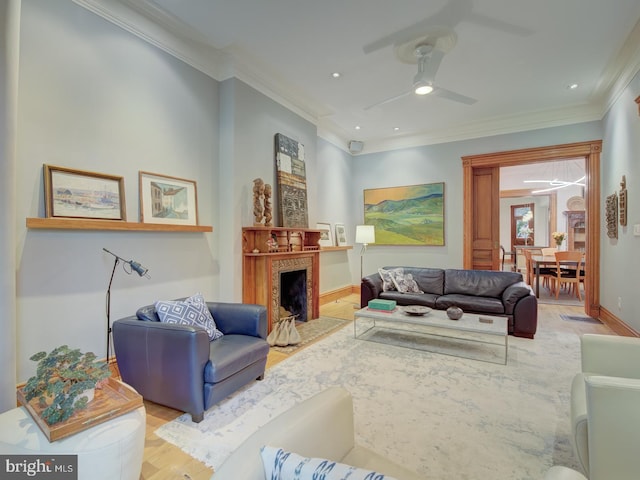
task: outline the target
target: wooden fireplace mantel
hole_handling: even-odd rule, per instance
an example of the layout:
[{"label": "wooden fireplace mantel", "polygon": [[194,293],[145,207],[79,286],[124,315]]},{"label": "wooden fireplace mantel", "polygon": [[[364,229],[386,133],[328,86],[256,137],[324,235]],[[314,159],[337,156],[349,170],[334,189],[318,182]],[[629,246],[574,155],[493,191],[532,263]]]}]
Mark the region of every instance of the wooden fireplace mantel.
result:
[{"label": "wooden fireplace mantel", "polygon": [[244,227],[242,232],[243,250],[243,302],[263,305],[267,306],[269,328],[270,332],[273,324],[279,320],[279,308],[280,295],[279,276],[280,272],[307,268],[307,300],[308,320],[319,318],[319,258],[320,250],[319,243],[321,231],[308,229],[279,227]]}]

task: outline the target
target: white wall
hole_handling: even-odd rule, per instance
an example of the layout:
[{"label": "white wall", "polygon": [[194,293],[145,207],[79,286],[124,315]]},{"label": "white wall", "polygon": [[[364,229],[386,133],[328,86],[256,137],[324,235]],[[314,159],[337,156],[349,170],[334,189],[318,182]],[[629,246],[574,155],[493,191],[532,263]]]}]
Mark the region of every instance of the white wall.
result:
[{"label": "white wall", "polygon": [[[640,306],[637,299],[640,282],[640,237],[633,236],[633,224],[640,224],[640,117],[637,105],[634,100],[640,93],[640,74],[636,74],[634,79],[617,100],[604,119],[604,137],[602,159],[601,209],[602,215],[601,244],[601,305],[636,330],[640,332]],[[619,226],[617,239],[611,239],[606,235],[605,210],[605,197],[620,191],[620,182],[624,174],[626,178],[628,195],[628,227]],[[618,307],[618,297],[621,302],[621,308]]]},{"label": "white wall", "polygon": [[0,2],[0,202],[4,207],[0,216],[0,333],[0,364],[4,367],[0,368],[0,413],[15,406],[15,398],[14,387],[16,383],[16,346],[15,342],[16,322],[16,260],[15,255],[16,245],[15,226],[16,222],[15,211],[12,207],[16,202],[16,163],[18,74],[19,70],[20,2],[16,0]]},{"label": "white wall", "polygon": [[317,194],[315,201],[317,208],[316,222],[329,223],[332,227],[335,242],[335,223],[344,223],[349,245],[355,247],[351,250],[345,251],[323,252],[320,256],[320,293],[328,292],[358,283],[353,279],[349,264],[359,264],[360,245],[354,245],[356,218],[356,210],[352,202],[353,188],[352,175],[353,157],[348,153],[323,139],[318,139],[317,166]]},{"label": "white wall", "polygon": [[[354,157],[353,180],[353,203],[358,212],[359,218],[363,218],[363,189],[440,182],[445,182],[445,247],[435,247],[370,246],[367,254],[365,274],[375,272],[378,267],[394,265],[414,265],[447,268],[461,268],[463,259],[463,215],[462,156],[600,139],[602,134],[600,121],[484,138],[358,156]],[[356,269],[352,264],[353,275],[357,278]]]},{"label": "white wall", "polygon": [[200,291],[209,298],[218,292],[216,243],[213,234],[176,233],[26,230],[25,217],[44,217],[42,167],[43,163],[124,176],[127,220],[138,221],[138,170],[142,170],[197,180],[200,224],[218,226],[217,210],[218,82],[67,0],[23,0],[22,11],[18,115],[17,176],[17,321],[18,381],[24,381],[36,367],[27,358],[35,352],[66,344],[106,356],[105,295],[114,258],[102,251],[103,246],[128,259],[132,257],[150,269],[151,280],[116,272],[112,289],[112,320],[134,313],[137,308],[161,298],[175,298]]},{"label": "white wall", "polygon": [[218,199],[220,211],[220,260],[223,267],[222,274],[225,281],[221,283],[221,299],[239,301],[242,297],[242,226],[253,226],[253,179],[258,178],[273,186],[274,225],[280,225],[277,196],[274,145],[275,133],[281,133],[303,144],[305,149],[309,225],[313,227],[318,220],[318,198],[317,131],[314,125],[237,79],[229,79],[221,83],[222,102],[221,117],[221,175],[219,181],[223,195]]}]

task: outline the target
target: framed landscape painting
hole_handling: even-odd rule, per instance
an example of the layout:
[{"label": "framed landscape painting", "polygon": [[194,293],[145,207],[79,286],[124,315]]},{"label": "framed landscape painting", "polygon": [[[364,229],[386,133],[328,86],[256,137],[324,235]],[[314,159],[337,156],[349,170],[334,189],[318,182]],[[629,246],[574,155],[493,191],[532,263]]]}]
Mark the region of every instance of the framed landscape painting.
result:
[{"label": "framed landscape painting", "polygon": [[124,177],[49,165],[45,164],[43,168],[45,193],[45,213],[47,218],[59,217],[64,218],[80,218],[126,221],[126,212],[124,194]]},{"label": "framed landscape painting", "polygon": [[444,182],[427,184],[373,189],[364,189],[364,216],[365,224],[375,226],[376,238],[376,245],[444,246]]}]

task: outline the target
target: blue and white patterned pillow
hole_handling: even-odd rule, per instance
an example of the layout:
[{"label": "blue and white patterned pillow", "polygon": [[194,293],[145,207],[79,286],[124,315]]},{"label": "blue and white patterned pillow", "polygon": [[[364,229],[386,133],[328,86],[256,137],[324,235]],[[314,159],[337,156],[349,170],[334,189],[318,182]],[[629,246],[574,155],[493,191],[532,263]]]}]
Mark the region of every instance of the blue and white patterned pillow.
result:
[{"label": "blue and white patterned pillow", "polygon": [[195,326],[205,329],[210,339],[214,340],[223,336],[223,333],[218,329],[202,295],[199,292],[183,301],[157,301],[155,305],[157,313],[161,321],[167,323]]},{"label": "blue and white patterned pillow", "polygon": [[295,453],[289,452],[279,448],[264,446],[261,451],[266,480],[313,480],[317,479],[330,480],[395,480],[394,478],[374,471],[366,470],[325,459],[303,457]]}]

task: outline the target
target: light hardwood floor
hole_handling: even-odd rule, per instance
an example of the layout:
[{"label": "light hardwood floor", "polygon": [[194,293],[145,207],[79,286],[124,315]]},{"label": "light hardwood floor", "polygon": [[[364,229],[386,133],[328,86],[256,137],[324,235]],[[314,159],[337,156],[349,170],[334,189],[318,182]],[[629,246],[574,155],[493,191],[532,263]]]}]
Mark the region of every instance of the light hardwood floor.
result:
[{"label": "light hardwood floor", "polygon": [[[208,480],[214,471],[191,457],[178,448],[155,435],[155,430],[160,426],[180,416],[181,412],[149,402],[144,401],[147,412],[147,424],[144,457],[141,476],[142,480],[168,480],[179,479],[186,480]],[[571,322],[559,321],[559,316],[563,314],[580,316],[585,314],[581,307],[570,307],[559,305],[541,305],[539,307],[539,330],[552,323],[555,330],[571,332],[578,334],[587,333],[615,334],[607,327],[601,324],[575,321]],[[354,294],[343,298],[320,307],[320,315],[342,318],[349,320],[353,320],[354,304],[359,306],[359,296]],[[267,369],[287,358],[288,354],[271,351],[267,363]]]}]

